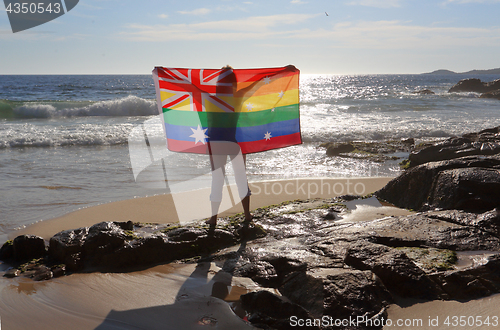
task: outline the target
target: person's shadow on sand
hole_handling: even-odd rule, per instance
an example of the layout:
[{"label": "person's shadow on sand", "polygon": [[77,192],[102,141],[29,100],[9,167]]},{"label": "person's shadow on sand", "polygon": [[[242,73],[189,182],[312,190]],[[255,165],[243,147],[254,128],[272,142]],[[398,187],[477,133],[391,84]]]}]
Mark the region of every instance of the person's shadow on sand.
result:
[{"label": "person's shadow on sand", "polygon": [[[232,275],[222,270],[216,273],[211,280],[207,280],[211,266],[211,261],[202,261],[197,264],[195,269],[182,285],[177,294],[174,304],[121,311],[112,310],[95,330],[124,329],[146,329],[151,330],[155,329],[170,330],[211,329],[255,329],[235,314],[229,305],[224,300],[230,292],[232,281]],[[246,245],[244,241],[238,250],[238,255],[245,250]],[[226,262],[222,268],[230,267]]]}]

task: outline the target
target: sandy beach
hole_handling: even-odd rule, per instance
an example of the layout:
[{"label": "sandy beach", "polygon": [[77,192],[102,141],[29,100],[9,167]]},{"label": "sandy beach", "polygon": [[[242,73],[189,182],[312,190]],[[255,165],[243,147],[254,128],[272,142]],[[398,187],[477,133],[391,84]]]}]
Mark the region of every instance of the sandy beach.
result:
[{"label": "sandy beach", "polygon": [[[13,232],[9,235],[9,239],[24,234],[31,234],[40,236],[46,239],[63,230],[89,226],[104,221],[123,221],[165,223],[186,222],[203,219],[209,217],[211,212],[209,199],[210,188],[174,194],[169,194],[124,200],[81,209],[58,218],[39,222],[18,231]],[[376,191],[383,187],[391,178],[385,177],[373,177],[371,178],[309,178],[256,182],[248,183],[252,191],[251,202],[251,208],[254,209],[296,199],[329,198],[347,194],[352,195],[366,195]],[[225,211],[220,212],[220,216],[229,216],[243,211],[240,204],[235,203],[236,197],[230,195],[236,191],[235,186],[225,187],[225,194],[220,209]],[[192,207],[194,202],[197,207]]]},{"label": "sandy beach", "polygon": [[[209,324],[212,329],[252,329],[240,317],[236,316],[227,303],[237,301],[240,295],[260,288],[248,278],[236,278],[219,270],[221,266],[213,263],[183,264],[174,263],[153,267],[145,271],[126,273],[91,273],[75,274],[43,282],[36,282],[23,278],[1,280],[0,317],[4,329],[83,329],[205,329]],[[183,193],[178,196],[162,195],[115,202],[79,210],[58,218],[40,222],[10,234],[11,238],[23,234],[35,234],[47,239],[62,230],[87,226],[103,221],[179,222],[179,216],[173,210],[182,206],[188,210],[182,217],[189,217],[193,220],[206,218],[207,211],[201,202],[208,199],[209,189]],[[251,209],[280,203],[288,200],[312,198],[326,198],[347,194],[369,194],[383,187],[391,178],[362,178],[344,179],[314,178],[316,179],[282,180],[251,183],[252,194]],[[422,320],[422,326],[395,327],[409,329],[445,329],[444,322],[447,316],[493,316],[497,313],[500,295],[469,302],[405,302],[389,307],[390,320]],[[221,216],[229,215],[241,212],[241,206],[228,201]],[[358,212],[365,220],[377,215],[376,208],[359,208]],[[441,326],[431,328],[429,321],[438,317]],[[222,294],[218,294],[214,282],[228,289]],[[393,208],[384,210],[384,215],[402,210]],[[465,327],[462,329],[491,329],[496,327]],[[192,207],[194,200],[198,206]]]}]

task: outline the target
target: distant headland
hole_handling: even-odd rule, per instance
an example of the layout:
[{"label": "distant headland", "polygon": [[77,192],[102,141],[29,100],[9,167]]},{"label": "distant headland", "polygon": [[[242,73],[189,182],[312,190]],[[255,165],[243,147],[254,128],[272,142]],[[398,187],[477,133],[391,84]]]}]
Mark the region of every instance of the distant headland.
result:
[{"label": "distant headland", "polygon": [[437,74],[441,75],[446,74],[500,74],[500,68],[495,68],[497,69],[481,70],[473,70],[465,72],[456,72],[449,70],[444,69],[438,70],[432,71],[434,72],[424,73],[425,74]]}]

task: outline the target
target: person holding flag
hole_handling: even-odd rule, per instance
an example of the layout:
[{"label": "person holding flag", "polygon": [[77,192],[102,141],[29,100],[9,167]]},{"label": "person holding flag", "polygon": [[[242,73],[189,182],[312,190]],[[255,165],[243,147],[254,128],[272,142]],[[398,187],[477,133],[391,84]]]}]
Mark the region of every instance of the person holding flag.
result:
[{"label": "person holding flag", "polygon": [[235,174],[235,178],[244,211],[246,221],[251,221],[252,216],[249,210],[251,192],[248,186],[246,171],[246,154],[253,153],[300,144],[302,144],[299,115],[299,70],[291,65],[285,67],[256,69],[234,69],[228,66],[218,70],[210,69],[189,69],[156,67],[153,71],[159,110],[163,116],[168,149],[175,152],[209,154],[212,172],[212,189],[210,197],[212,214],[207,223],[215,227],[220,206],[225,175],[225,166],[229,155]]}]

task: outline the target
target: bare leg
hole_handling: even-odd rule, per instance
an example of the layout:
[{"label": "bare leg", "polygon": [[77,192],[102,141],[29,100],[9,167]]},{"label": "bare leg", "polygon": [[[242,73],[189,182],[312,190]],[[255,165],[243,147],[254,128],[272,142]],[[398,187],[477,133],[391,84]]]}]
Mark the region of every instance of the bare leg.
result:
[{"label": "bare leg", "polygon": [[250,212],[250,196],[245,196],[247,197],[243,198],[241,202],[244,210],[245,220],[246,222],[250,222],[251,221],[253,217],[251,213]]},{"label": "bare leg", "polygon": [[[249,195],[245,197],[244,197],[241,202],[243,207],[245,217],[245,221],[248,222],[250,222],[251,221],[253,217],[251,213],[250,212],[250,197]],[[243,162],[244,160],[245,170],[246,168],[246,154],[243,154]]]},{"label": "bare leg", "polygon": [[220,204],[220,202],[213,202],[211,203],[212,211],[212,217],[204,223],[215,226],[217,222],[218,211]]}]

